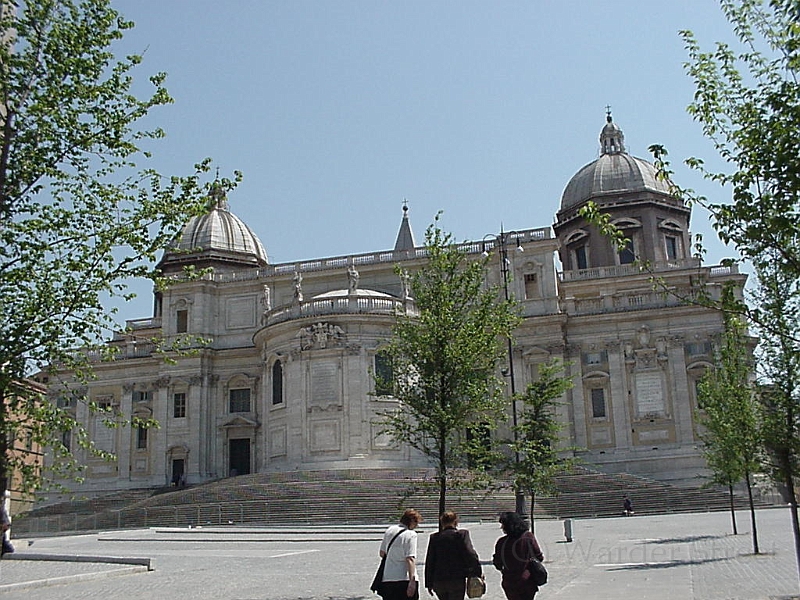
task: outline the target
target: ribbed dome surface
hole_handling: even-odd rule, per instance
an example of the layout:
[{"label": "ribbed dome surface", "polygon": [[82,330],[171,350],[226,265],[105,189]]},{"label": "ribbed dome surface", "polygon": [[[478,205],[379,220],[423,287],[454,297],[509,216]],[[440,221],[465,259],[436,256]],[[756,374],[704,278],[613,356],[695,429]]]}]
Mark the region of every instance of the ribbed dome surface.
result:
[{"label": "ribbed dome surface", "polygon": [[220,208],[215,208],[206,215],[193,217],[185,227],[178,241],[173,248],[183,251],[207,251],[211,250],[226,253],[252,255],[260,261],[267,262],[267,254],[262,244],[258,238],[248,226],[236,216],[228,211]]},{"label": "ribbed dome surface", "polygon": [[646,190],[669,194],[669,184],[658,179],[655,167],[646,161],[623,152],[611,154],[603,154],[596,160],[586,165],[577,172],[568,183],[562,195],[561,206],[562,210],[579,204],[595,196],[613,193],[642,191]]},{"label": "ribbed dome surface", "polygon": [[212,190],[213,208],[206,214],[194,217],[187,223],[181,234],[173,243],[165,255],[165,260],[176,259],[183,261],[187,256],[201,255],[206,258],[263,265],[269,263],[266,250],[254,232],[241,220],[228,209],[227,201],[220,189]]}]

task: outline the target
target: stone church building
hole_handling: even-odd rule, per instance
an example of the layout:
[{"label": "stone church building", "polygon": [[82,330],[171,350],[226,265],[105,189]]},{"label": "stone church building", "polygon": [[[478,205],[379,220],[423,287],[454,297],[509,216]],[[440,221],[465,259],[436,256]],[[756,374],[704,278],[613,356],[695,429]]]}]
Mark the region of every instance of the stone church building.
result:
[{"label": "stone church building", "polygon": [[[307,470],[426,466],[425,458],[380,434],[379,414],[397,402],[375,386],[373,374],[385,368],[380,351],[391,331],[396,310],[416,311],[406,283],[396,273],[396,264],[411,272],[426,260],[414,239],[406,206],[393,250],[270,265],[264,247],[253,231],[232,212],[221,192],[209,213],[192,219],[159,264],[162,271],[178,281],[155,296],[153,316],[128,322],[128,330],[108,342],[120,351],[116,360],[96,363],[96,379],[88,384],[87,396],[100,405],[115,407],[125,415],[157,419],[160,428],[108,428],[80,403],[71,407],[99,447],[117,454],[114,463],[82,456],[88,466],[83,492],[162,485],[171,482],[197,483],[238,474]],[[720,314],[684,302],[701,288],[717,297],[724,282],[733,281],[741,289],[745,279],[734,267],[704,266],[690,256],[690,211],[657,176],[653,165],[626,152],[622,132],[609,116],[601,132],[599,158],[581,168],[566,185],[554,225],[511,231],[492,239],[464,243],[468,253],[489,252],[488,282],[502,284],[501,255],[507,255],[508,293],[518,301],[523,319],[515,333],[509,372],[518,392],[536,377],[539,364],[556,357],[566,362],[575,385],[561,405],[565,445],[578,447],[581,459],[590,466],[610,472],[629,472],[666,480],[690,479],[703,469],[695,418],[697,380],[712,363],[714,342],[722,327]],[[579,208],[592,199],[632,241],[621,253],[579,215]],[[207,343],[190,355],[167,362],[155,349],[151,339],[175,340],[187,335],[200,337]],[[179,279],[185,265],[214,269],[193,282]],[[633,264],[636,256],[648,261],[662,283],[655,289],[652,275]]]}]

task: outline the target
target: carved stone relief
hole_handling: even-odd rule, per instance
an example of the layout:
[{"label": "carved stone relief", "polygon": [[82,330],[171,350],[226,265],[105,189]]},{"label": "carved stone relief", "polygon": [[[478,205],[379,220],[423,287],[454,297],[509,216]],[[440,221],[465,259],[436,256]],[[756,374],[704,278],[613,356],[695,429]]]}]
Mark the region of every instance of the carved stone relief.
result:
[{"label": "carved stone relief", "polygon": [[328,323],[319,322],[313,325],[303,328],[297,333],[296,337],[300,339],[300,350],[319,349],[324,349],[329,347],[340,346],[343,342],[345,338],[344,330],[338,326]]}]

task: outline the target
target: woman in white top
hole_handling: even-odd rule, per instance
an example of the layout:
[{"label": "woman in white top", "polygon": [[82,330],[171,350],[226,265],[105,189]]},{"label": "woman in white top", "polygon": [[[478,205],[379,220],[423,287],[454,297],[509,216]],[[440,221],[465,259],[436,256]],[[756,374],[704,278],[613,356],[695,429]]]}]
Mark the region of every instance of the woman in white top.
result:
[{"label": "woman in white top", "polygon": [[408,509],[403,513],[399,524],[390,526],[385,532],[380,549],[380,556],[386,558],[381,594],[384,600],[402,600],[419,599],[418,582],[416,574],[417,534],[414,530],[422,520],[420,513],[414,509]]}]

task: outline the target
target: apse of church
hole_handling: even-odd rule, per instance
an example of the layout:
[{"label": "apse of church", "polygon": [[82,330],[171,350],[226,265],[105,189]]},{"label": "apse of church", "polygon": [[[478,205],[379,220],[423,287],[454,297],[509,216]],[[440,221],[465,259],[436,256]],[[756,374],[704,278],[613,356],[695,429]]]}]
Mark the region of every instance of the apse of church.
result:
[{"label": "apse of church", "polygon": [[[263,243],[229,208],[228,199],[216,188],[210,213],[192,219],[160,261],[161,271],[177,280],[156,297],[154,316],[128,322],[128,330],[108,342],[120,351],[117,361],[96,363],[97,378],[87,387],[88,398],[126,414],[158,419],[159,429],[107,429],[80,405],[71,408],[103,448],[118,454],[114,464],[89,458],[84,492],[201,481],[249,473],[306,470],[429,466],[424,457],[382,434],[380,413],[398,406],[389,388],[377,386],[373,375],[387,368],[381,354],[398,311],[414,316],[416,309],[406,275],[425,262],[424,250],[416,245],[406,205],[393,250],[270,265]],[[700,288],[714,296],[728,280],[742,287],[745,279],[731,266],[703,266],[688,254],[690,209],[673,196],[650,163],[627,153],[623,133],[609,115],[601,132],[599,158],[581,168],[565,186],[554,225],[505,231],[509,294],[518,300],[523,321],[515,332],[512,357],[517,391],[536,378],[539,365],[556,357],[564,361],[574,382],[558,411],[565,425],[563,447],[577,447],[583,461],[601,470],[634,472],[662,479],[691,479],[703,469],[694,419],[697,381],[712,363],[713,342],[723,326],[718,314],[685,302]],[[620,252],[579,216],[579,209],[592,199],[632,241]],[[167,362],[155,351],[150,339],[160,337],[170,341],[187,334],[207,341],[195,353]],[[488,282],[503,283],[498,240],[466,242],[463,250],[476,255],[489,251]],[[179,278],[185,264],[214,269],[194,282]],[[650,261],[652,272],[642,271],[634,261],[638,256]]]}]

